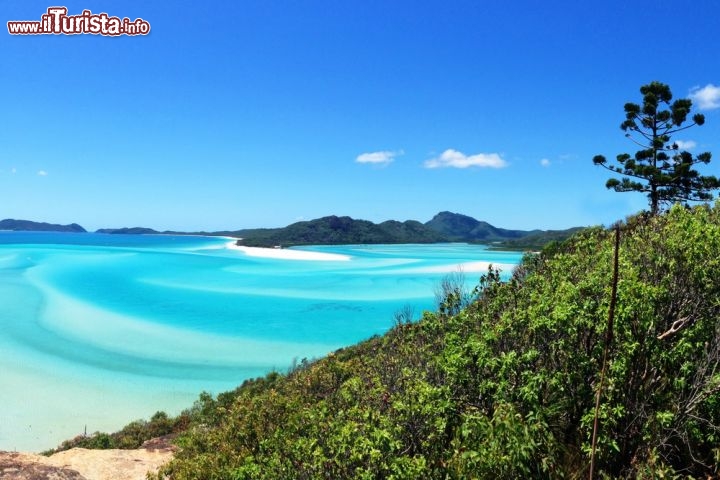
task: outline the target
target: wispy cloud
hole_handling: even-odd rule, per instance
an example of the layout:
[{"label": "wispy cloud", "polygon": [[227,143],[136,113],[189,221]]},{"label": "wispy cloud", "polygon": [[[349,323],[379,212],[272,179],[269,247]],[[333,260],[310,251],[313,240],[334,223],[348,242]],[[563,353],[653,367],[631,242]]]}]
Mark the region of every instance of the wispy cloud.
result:
[{"label": "wispy cloud", "polygon": [[404,151],[401,150],[397,151],[381,151],[364,153],[357,156],[355,161],[358,163],[382,165],[386,165],[394,161],[395,157],[403,155]]},{"label": "wispy cloud", "polygon": [[503,168],[507,166],[507,162],[497,153],[480,153],[468,156],[463,153],[453,149],[447,149],[439,156],[428,160],[423,163],[426,168],[465,168],[471,167],[490,168]]},{"label": "wispy cloud", "polygon": [[690,98],[697,103],[699,109],[706,110],[720,108],[720,87],[710,84],[709,84],[704,87],[694,87],[690,92]]},{"label": "wispy cloud", "polygon": [[677,140],[673,142],[677,145],[680,150],[690,150],[696,147],[697,143],[696,142],[691,140],[687,141],[679,140]]},{"label": "wispy cloud", "polygon": [[11,169],[11,173],[15,174],[17,173],[17,169],[14,167]]},{"label": "wispy cloud", "polygon": [[42,176],[47,176],[48,174],[48,172],[44,170],[41,170],[37,172],[37,175]]},{"label": "wispy cloud", "polygon": [[548,167],[551,165],[551,161],[549,159],[545,158],[544,158],[540,160],[540,165],[544,167]]}]

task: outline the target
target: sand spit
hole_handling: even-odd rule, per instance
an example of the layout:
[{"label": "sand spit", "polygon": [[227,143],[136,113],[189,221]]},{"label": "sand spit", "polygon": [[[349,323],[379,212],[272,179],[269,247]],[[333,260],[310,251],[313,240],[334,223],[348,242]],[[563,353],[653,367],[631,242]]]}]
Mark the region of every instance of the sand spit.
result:
[{"label": "sand spit", "polygon": [[229,249],[241,251],[249,256],[287,260],[324,261],[348,261],[351,257],[347,255],[302,250],[278,248],[266,248],[239,246],[234,242],[230,242],[225,246]]}]

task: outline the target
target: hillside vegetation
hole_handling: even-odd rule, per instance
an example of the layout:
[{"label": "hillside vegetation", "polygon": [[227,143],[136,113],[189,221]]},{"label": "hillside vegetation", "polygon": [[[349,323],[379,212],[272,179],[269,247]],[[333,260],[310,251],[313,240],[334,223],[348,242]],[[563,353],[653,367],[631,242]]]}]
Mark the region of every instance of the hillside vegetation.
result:
[{"label": "hillside vegetation", "polygon": [[[287,374],[272,373],[214,398],[206,394],[178,419],[154,418],[171,430],[185,429],[176,441],[182,450],[160,472],[157,479],[355,479],[588,478],[595,403],[606,339],[613,273],[614,231],[597,228],[584,230],[562,244],[552,244],[539,255],[527,256],[507,283],[492,269],[481,278],[478,288],[470,294],[450,285],[437,312],[424,314],[420,321],[409,322],[407,313],[398,313],[396,326],[387,333],[314,361],[303,361]],[[595,466],[596,478],[708,478],[717,476],[720,453],[720,206],[689,209],[677,207],[662,216],[632,218],[622,225],[618,264],[617,299],[605,381],[599,408],[599,428]]]}]

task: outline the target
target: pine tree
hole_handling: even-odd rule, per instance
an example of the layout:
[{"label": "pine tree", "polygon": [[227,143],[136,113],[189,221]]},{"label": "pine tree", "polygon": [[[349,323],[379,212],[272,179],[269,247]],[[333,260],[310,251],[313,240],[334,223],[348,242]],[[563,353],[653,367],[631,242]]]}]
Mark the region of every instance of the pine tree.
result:
[{"label": "pine tree", "polygon": [[715,176],[701,176],[694,166],[701,163],[706,164],[710,162],[711,155],[708,151],[695,156],[679,147],[676,142],[671,142],[671,136],[680,131],[704,124],[704,115],[698,113],[692,116],[692,123],[685,124],[692,107],[692,101],[688,99],[677,99],[671,105],[672,95],[670,88],[665,84],[655,81],[640,88],[643,99],[642,106],[634,103],[626,103],[624,107],[626,118],[620,127],[632,141],[643,147],[632,156],[624,152],[616,157],[619,166],[609,165],[605,157],[597,154],[593,159],[593,163],[624,176],[620,179],[611,177],[606,184],[606,188],[621,192],[642,192],[647,194],[652,215],[659,213],[661,203],[668,203],[696,201],[707,201],[713,199],[711,191],[720,187],[720,183]]}]

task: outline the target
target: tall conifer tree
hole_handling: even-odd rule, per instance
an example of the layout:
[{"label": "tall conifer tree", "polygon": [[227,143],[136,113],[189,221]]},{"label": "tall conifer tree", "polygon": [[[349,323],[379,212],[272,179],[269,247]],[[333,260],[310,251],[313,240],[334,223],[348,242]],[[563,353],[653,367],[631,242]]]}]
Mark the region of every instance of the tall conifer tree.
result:
[{"label": "tall conifer tree", "polygon": [[620,192],[642,192],[647,194],[652,215],[658,214],[662,203],[668,203],[712,200],[712,190],[720,188],[720,183],[715,176],[702,176],[694,167],[701,163],[706,164],[710,162],[711,154],[707,152],[694,156],[670,140],[673,134],[692,127],[704,125],[705,117],[699,113],[692,116],[692,123],[686,123],[692,107],[692,101],[688,99],[678,99],[671,103],[672,95],[670,88],[665,84],[655,81],[640,88],[643,99],[642,105],[627,102],[624,107],[626,118],[620,128],[626,132],[626,136],[642,148],[632,156],[626,152],[616,156],[619,165],[609,165],[607,159],[601,155],[596,155],[593,159],[593,163],[624,176],[620,179],[611,177],[606,184],[607,188]]}]

